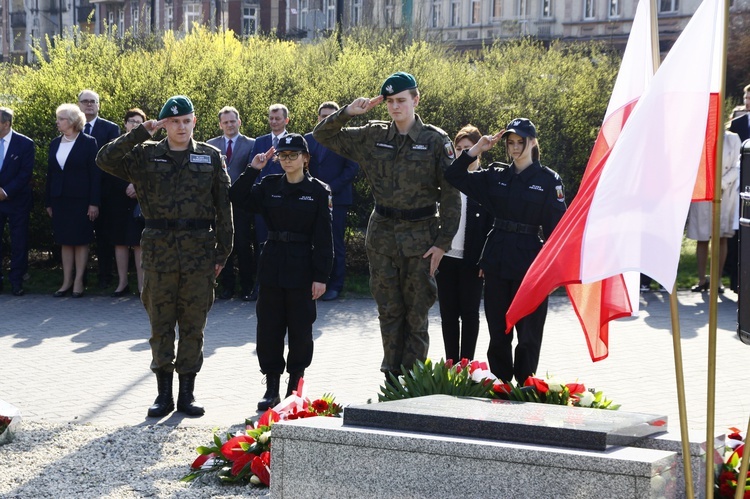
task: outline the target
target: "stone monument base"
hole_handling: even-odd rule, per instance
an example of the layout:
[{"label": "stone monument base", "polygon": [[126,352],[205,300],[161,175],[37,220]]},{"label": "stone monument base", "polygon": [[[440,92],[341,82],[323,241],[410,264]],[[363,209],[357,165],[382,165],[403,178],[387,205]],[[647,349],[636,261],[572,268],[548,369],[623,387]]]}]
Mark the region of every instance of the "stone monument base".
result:
[{"label": "stone monument base", "polygon": [[[430,433],[346,425],[342,419],[318,417],[277,423],[273,429],[271,494],[275,497],[352,497],[432,498],[437,497],[527,498],[681,498],[685,495],[679,434],[665,434],[640,440],[627,446],[610,445],[606,450],[591,450],[493,440],[473,437],[439,434],[432,428]],[[690,447],[696,497],[704,497],[705,484],[705,445],[694,443]],[[724,448],[721,437],[713,447]],[[570,408],[573,412],[588,409]]]}]

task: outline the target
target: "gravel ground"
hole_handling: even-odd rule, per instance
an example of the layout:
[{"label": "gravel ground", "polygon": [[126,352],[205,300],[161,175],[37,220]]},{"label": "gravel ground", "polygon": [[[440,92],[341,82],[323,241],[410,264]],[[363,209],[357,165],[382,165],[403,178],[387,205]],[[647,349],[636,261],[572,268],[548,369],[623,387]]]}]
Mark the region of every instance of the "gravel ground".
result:
[{"label": "gravel ground", "polygon": [[[141,498],[146,497],[169,498],[247,498],[268,496],[268,489],[244,485],[222,485],[212,477],[192,483],[181,482],[180,478],[189,471],[189,466],[197,455],[195,447],[211,443],[212,428],[196,426],[107,426],[70,423],[66,424],[49,423],[41,421],[23,421],[13,441],[0,447],[0,498]],[[232,427],[229,431],[236,432],[241,427]]]}]

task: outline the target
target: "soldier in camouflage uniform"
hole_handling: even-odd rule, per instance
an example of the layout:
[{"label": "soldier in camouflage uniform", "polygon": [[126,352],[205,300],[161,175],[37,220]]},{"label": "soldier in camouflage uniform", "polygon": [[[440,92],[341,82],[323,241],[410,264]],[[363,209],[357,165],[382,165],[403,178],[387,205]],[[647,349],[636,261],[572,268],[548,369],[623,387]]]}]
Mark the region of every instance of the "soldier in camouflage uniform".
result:
[{"label": "soldier in camouflage uniform", "polygon": [[[360,164],[371,186],[376,205],[368,224],[366,246],[370,269],[370,289],[377,303],[384,351],[381,369],[389,380],[389,373],[399,374],[402,366],[409,370],[416,360],[425,360],[429,348],[428,311],[437,298],[434,274],[445,251],[449,249],[459,223],[461,206],[459,193],[445,181],[443,174],[454,158],[453,145],[448,135],[439,128],[423,123],[414,110],[420,100],[416,81],[412,75],[401,72],[392,75],[382,84],[381,95],[375,98],[359,98],[318,124],[313,133],[314,138],[324,146]],[[366,113],[385,100],[392,122],[370,121],[365,126],[343,128],[352,117]]]},{"label": "soldier in camouflage uniform", "polygon": [[[152,370],[157,375],[158,397],[147,413],[151,417],[162,417],[174,410],[172,390],[173,372],[177,371],[179,379],[177,410],[196,417],[204,414],[203,406],[195,402],[193,393],[195,377],[203,362],[203,336],[207,315],[213,303],[215,281],[232,249],[233,226],[229,197],[230,179],[218,148],[192,140],[192,134],[196,121],[192,104],[186,96],[176,96],[169,99],[159,114],[159,121],[150,120],[110,143],[99,151],[97,162],[101,169],[134,184],[146,223],[141,240],[144,283],[142,299],[151,323]],[[166,128],[167,138],[158,142],[148,140],[161,128]],[[179,342],[175,357],[175,324],[179,325]]]}]

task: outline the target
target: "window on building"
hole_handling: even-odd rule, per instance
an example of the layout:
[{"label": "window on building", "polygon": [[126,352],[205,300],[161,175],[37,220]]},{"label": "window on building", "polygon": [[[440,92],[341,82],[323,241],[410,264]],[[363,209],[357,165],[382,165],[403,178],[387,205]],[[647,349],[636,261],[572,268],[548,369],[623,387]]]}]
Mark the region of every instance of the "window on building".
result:
[{"label": "window on building", "polygon": [[143,21],[143,26],[146,33],[151,33],[151,7],[151,5],[144,6],[142,19]]},{"label": "window on building", "polygon": [[202,17],[202,5],[199,3],[187,3],[183,4],[184,16],[184,28],[186,33],[190,33],[193,28],[193,24],[196,23],[201,24],[203,20]]},{"label": "window on building", "polygon": [[108,11],[107,20],[108,24],[110,27],[115,26],[115,11],[110,8]]},{"label": "window on building", "polygon": [[461,10],[461,5],[460,1],[451,0],[450,7],[450,26],[457,27],[461,25],[461,18],[460,14]]},{"label": "window on building", "polygon": [[528,13],[527,9],[528,5],[527,0],[517,0],[516,7],[517,7],[516,12],[516,16],[520,19],[526,19]]},{"label": "window on building", "polygon": [[548,19],[553,17],[553,11],[552,0],[542,0],[542,5],[541,3],[542,9],[542,18],[544,18]]},{"label": "window on building", "polygon": [[173,30],[173,25],[174,9],[172,4],[170,4],[165,6],[164,25],[164,30]]},{"label": "window on building", "polygon": [[499,20],[502,16],[502,0],[492,0],[492,14],[491,16],[493,20]]},{"label": "window on building", "polygon": [[430,27],[433,28],[441,28],[441,18],[442,0],[434,0],[432,4]]},{"label": "window on building", "polygon": [[471,0],[471,25],[479,25],[481,22],[481,0]]},{"label": "window on building", "polygon": [[309,2],[309,0],[299,0],[298,29],[306,31],[308,28]]},{"label": "window on building", "polygon": [[395,25],[395,17],[394,0],[385,0],[385,22],[386,26],[391,26],[391,27]]},{"label": "window on building", "polygon": [[593,19],[596,17],[595,0],[584,0],[584,11],[583,15],[584,19]]},{"label": "window on building", "polygon": [[131,6],[131,26],[133,34],[138,33],[139,25],[139,7],[137,3],[133,3]]},{"label": "window on building", "polygon": [[123,8],[119,8],[117,12],[118,19],[117,24],[117,29],[120,36],[125,32],[125,12]]},{"label": "window on building", "polygon": [[608,14],[610,19],[618,19],[621,15],[621,9],[620,0],[609,0],[609,10]]},{"label": "window on building", "polygon": [[659,13],[674,13],[678,12],[679,6],[679,0],[660,0],[659,5]]},{"label": "window on building", "polygon": [[350,26],[358,26],[361,22],[361,18],[362,0],[352,0],[351,3]]},{"label": "window on building", "polygon": [[331,30],[335,29],[336,25],[336,0],[326,0],[326,29]]},{"label": "window on building", "polygon": [[242,10],[242,36],[251,36],[257,34],[257,17],[258,9],[257,5],[252,5],[245,3]]}]

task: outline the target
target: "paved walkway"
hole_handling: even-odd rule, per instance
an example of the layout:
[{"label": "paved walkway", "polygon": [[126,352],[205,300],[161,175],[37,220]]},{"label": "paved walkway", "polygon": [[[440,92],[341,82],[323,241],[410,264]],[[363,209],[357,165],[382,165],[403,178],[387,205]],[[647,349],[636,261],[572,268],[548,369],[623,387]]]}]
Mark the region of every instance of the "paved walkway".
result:
[{"label": "paved walkway", "polygon": [[[146,410],[156,395],[156,381],[149,369],[148,320],[142,305],[135,297],[116,299],[95,296],[77,299],[32,295],[14,297],[0,294],[0,398],[19,407],[27,420],[134,425],[144,423]],[[603,391],[626,411],[667,414],[671,431],[679,429],[668,295],[656,292],[643,295],[641,317],[615,322],[610,329],[610,357],[592,364],[579,324],[566,297],[552,297],[539,369],[570,381],[578,379]],[[255,405],[264,392],[255,351],[256,304],[232,300],[217,302],[210,313],[205,338],[205,363],[196,383],[196,396],[208,409],[203,418],[184,418],[178,412],[163,421],[167,424],[196,425],[226,428],[255,413]],[[371,299],[345,299],[335,302],[319,302],[315,334],[315,356],[306,378],[312,397],[331,391],[343,405],[376,401],[382,378],[379,369],[382,354],[375,304]],[[746,427],[750,411],[750,348],[736,338],[736,295],[728,291],[719,301],[717,357],[716,432],[723,432],[728,426]],[[705,432],[706,414],[708,319],[707,295],[679,292],[683,358],[690,429]],[[431,310],[431,359],[444,356],[437,305]],[[483,359],[489,339],[483,319],[477,356]]]}]

